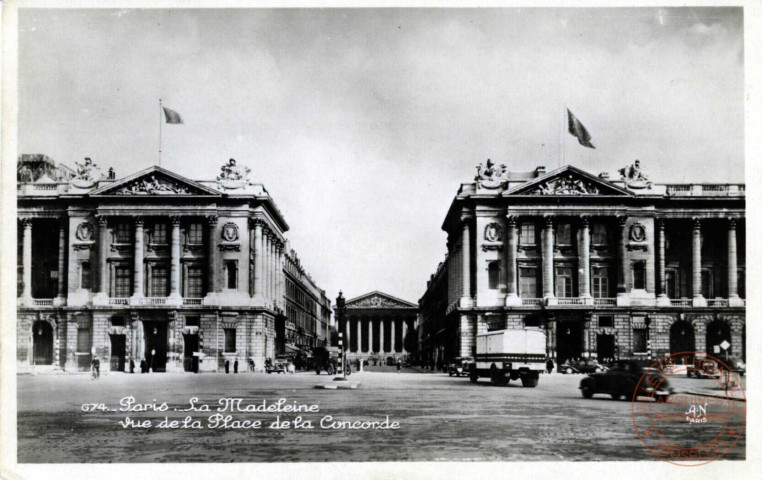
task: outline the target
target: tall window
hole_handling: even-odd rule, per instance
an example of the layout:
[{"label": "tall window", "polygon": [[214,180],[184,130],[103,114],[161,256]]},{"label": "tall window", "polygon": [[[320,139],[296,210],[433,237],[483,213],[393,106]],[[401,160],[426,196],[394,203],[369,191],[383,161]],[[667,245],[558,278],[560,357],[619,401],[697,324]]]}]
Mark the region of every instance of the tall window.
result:
[{"label": "tall window", "polygon": [[227,283],[227,289],[237,289],[237,262],[233,260],[229,260],[224,263],[225,267]]},{"label": "tall window", "polygon": [[91,333],[89,328],[85,329],[81,328],[77,330],[77,352],[82,353],[90,353],[91,349]]},{"label": "tall window", "polygon": [[707,269],[701,269],[701,284],[702,296],[705,298],[714,298],[713,287],[713,277],[711,271]]},{"label": "tall window", "polygon": [[200,321],[198,316],[186,316],[185,319],[185,326],[188,327],[199,327],[200,325]]},{"label": "tall window", "polygon": [[537,298],[538,294],[537,285],[537,268],[533,267],[521,267],[519,270],[519,293],[522,298]]},{"label": "tall window", "polygon": [[557,225],[555,234],[556,234],[555,240],[557,245],[571,245],[571,225],[567,223],[563,223],[558,225]]},{"label": "tall window", "polygon": [[168,268],[164,265],[153,265],[151,273],[150,296],[162,297],[168,295]]},{"label": "tall window", "polygon": [[573,269],[569,267],[558,267],[556,270],[556,296],[561,297],[573,297]]},{"label": "tall window", "polygon": [[115,288],[114,297],[129,297],[131,294],[132,285],[131,278],[131,269],[126,266],[116,266],[114,270],[114,276],[115,274],[114,283]]},{"label": "tall window", "polygon": [[646,290],[646,266],[644,261],[637,261],[632,264],[633,278],[633,288]]},{"label": "tall window", "polygon": [[647,351],[647,346],[646,329],[633,329],[633,352],[643,353]]},{"label": "tall window", "polygon": [[131,243],[132,240],[131,235],[131,229],[129,224],[125,223],[120,223],[116,225],[115,232],[115,242],[117,243],[124,244]]},{"label": "tall window", "polygon": [[90,262],[86,261],[80,264],[80,289],[91,289],[91,283]]},{"label": "tall window", "polygon": [[597,245],[608,245],[608,233],[606,224],[598,223],[594,223],[592,226],[592,244]]},{"label": "tall window", "polygon": [[203,226],[199,223],[193,223],[188,226],[187,236],[188,244],[194,245],[203,244]]},{"label": "tall window", "polygon": [[614,327],[614,323],[613,316],[599,316],[598,319],[598,324],[599,328],[612,328]]},{"label": "tall window", "polygon": [[499,261],[493,261],[489,262],[488,269],[488,288],[493,290],[499,288],[499,280],[500,270]]},{"label": "tall window", "polygon": [[203,287],[203,267],[196,265],[188,266],[187,270],[186,285],[186,297],[193,298],[200,298],[204,296]]},{"label": "tall window", "polygon": [[225,328],[224,331],[225,342],[225,346],[224,353],[232,352],[236,352],[236,328]]},{"label": "tall window", "polygon": [[746,298],[745,291],[745,270],[738,270],[737,285],[737,289],[739,297],[744,298]]},{"label": "tall window", "polygon": [[152,243],[157,244],[167,244],[167,228],[166,224],[162,223],[158,223],[154,225],[152,236]]},{"label": "tall window", "polygon": [[536,244],[535,225],[534,223],[521,223],[520,226],[519,244],[526,246],[533,246]]},{"label": "tall window", "polygon": [[665,293],[669,299],[675,299],[680,297],[678,287],[677,272],[673,269],[666,269],[665,271],[666,291]]},{"label": "tall window", "polygon": [[609,267],[593,267],[592,270],[593,277],[592,278],[592,282],[593,298],[609,298]]}]

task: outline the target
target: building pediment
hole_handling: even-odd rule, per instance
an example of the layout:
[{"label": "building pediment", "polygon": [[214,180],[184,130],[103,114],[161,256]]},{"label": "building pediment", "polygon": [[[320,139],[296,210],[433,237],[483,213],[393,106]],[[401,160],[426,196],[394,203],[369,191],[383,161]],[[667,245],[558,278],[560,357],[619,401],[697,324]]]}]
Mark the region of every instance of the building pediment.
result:
[{"label": "building pediment", "polygon": [[400,308],[417,308],[417,305],[378,291],[375,291],[346,301],[345,307],[350,308],[377,309]]},{"label": "building pediment", "polygon": [[575,196],[602,195],[631,196],[630,192],[573,166],[564,166],[532,181],[526,183],[506,192],[505,195],[515,195],[528,196],[532,195],[547,196]]},{"label": "building pediment", "polygon": [[90,193],[91,196],[159,196],[166,195],[175,196],[179,195],[198,196],[221,196],[220,192],[157,166],[153,166],[135,174],[100,188]]}]

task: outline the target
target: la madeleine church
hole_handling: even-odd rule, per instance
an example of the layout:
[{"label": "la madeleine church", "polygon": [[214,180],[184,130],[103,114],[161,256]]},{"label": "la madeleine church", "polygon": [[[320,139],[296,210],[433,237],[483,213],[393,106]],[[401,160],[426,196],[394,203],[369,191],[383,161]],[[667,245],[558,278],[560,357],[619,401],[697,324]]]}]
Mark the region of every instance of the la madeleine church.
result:
[{"label": "la madeleine church", "polygon": [[239,371],[259,370],[275,354],[303,351],[325,343],[331,318],[331,303],[303,267],[283,234],[290,228],[265,187],[249,180],[249,169],[228,160],[215,180],[193,181],[156,165],[119,180],[111,169],[105,176],[89,158],[73,170],[42,155],[21,155],[18,166],[18,284],[17,355],[19,371],[31,369],[60,369],[70,372],[88,370],[95,355],[105,371],[137,371],[142,361],[153,371],[218,371],[238,364]]},{"label": "la madeleine church", "polygon": [[475,181],[461,184],[441,227],[448,235],[446,258],[429,280],[427,289],[419,302],[419,353],[425,362],[473,355],[477,333],[506,328],[541,327],[547,331],[547,354],[559,363],[572,359],[593,358],[603,360],[631,358],[653,359],[673,352],[704,352],[722,358],[745,358],[745,184],[657,184],[648,179],[637,160],[612,178],[606,173],[594,175],[570,165],[546,173],[544,166],[528,172],[515,172],[489,162],[478,167]]}]

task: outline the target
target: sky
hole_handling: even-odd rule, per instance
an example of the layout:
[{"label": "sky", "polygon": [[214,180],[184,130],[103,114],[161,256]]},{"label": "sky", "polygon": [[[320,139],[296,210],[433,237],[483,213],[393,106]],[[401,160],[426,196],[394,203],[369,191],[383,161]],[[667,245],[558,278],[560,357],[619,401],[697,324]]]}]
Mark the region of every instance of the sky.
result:
[{"label": "sky", "polygon": [[[341,289],[348,299],[376,289],[415,303],[425,291],[426,282],[446,253],[446,236],[440,225],[461,183],[473,181],[475,166],[489,158],[518,172],[568,163],[594,173],[616,171],[638,158],[653,182],[744,182],[744,106],[743,13],[739,8],[506,9],[383,9],[23,10],[19,12],[19,153],[43,153],[70,166],[88,156],[104,170],[112,166],[121,178],[157,163],[159,146],[159,101],[182,114],[185,124],[162,127],[162,166],[192,179],[214,179],[222,163],[231,157],[252,169],[251,180],[265,185],[291,227],[287,235],[306,269],[333,300]],[[563,130],[568,107],[590,131],[595,150],[583,148]]]}]

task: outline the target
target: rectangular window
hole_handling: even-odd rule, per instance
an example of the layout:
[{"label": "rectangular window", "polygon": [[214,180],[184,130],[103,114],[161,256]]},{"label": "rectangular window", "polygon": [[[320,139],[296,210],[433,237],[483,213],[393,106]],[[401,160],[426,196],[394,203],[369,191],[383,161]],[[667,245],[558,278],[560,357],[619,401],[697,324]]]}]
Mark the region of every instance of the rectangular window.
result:
[{"label": "rectangular window", "polygon": [[91,289],[91,270],[89,261],[85,261],[80,264],[80,289]]},{"label": "rectangular window", "polygon": [[592,245],[608,245],[608,232],[606,224],[594,223],[592,226]]},{"label": "rectangular window", "polygon": [[633,263],[632,267],[633,275],[633,289],[639,289],[646,290],[646,265],[644,261],[638,261]]},{"label": "rectangular window", "polygon": [[500,268],[499,261],[493,261],[489,263],[488,270],[488,289],[494,290],[499,288],[499,284]]},{"label": "rectangular window", "polygon": [[224,263],[225,267],[227,283],[227,289],[237,289],[237,261],[229,260]]},{"label": "rectangular window", "polygon": [[118,266],[114,268],[115,277],[114,282],[115,289],[114,296],[117,297],[129,297],[132,292],[131,269],[125,266]]},{"label": "rectangular window", "polygon": [[537,298],[538,294],[537,285],[537,268],[531,267],[522,267],[519,269],[520,283],[519,281],[520,296],[524,298]]},{"label": "rectangular window", "polygon": [[745,271],[743,270],[738,270],[737,285],[737,291],[740,298],[746,298],[745,291]]},{"label": "rectangular window", "polygon": [[535,223],[520,223],[520,230],[519,241],[520,245],[529,246],[533,246],[536,244],[535,227]]},{"label": "rectangular window", "polygon": [[556,228],[556,236],[555,240],[557,245],[571,245],[571,224],[559,224]]},{"label": "rectangular window", "polygon": [[569,267],[558,267],[556,270],[556,297],[573,297],[573,269]]},{"label": "rectangular window", "polygon": [[677,272],[672,269],[666,269],[665,271],[666,291],[665,293],[669,299],[676,299],[680,297],[678,290]]},{"label": "rectangular window", "polygon": [[224,353],[236,352],[236,329],[232,328],[225,328],[224,331],[225,342],[225,346]]},{"label": "rectangular window", "polygon": [[642,353],[647,352],[647,346],[646,329],[633,329],[633,352]]},{"label": "rectangular window", "polygon": [[713,277],[711,271],[707,269],[701,269],[701,286],[702,294],[704,298],[714,298],[713,287]]},{"label": "rectangular window", "polygon": [[168,270],[167,266],[161,265],[154,265],[151,270],[151,277],[150,292],[149,296],[158,297],[163,297],[168,295]]},{"label": "rectangular window", "polygon": [[187,270],[186,285],[186,297],[191,298],[200,298],[204,296],[203,285],[203,268],[200,266],[188,266]]},{"label": "rectangular window", "polygon": [[199,327],[200,325],[199,317],[195,316],[186,316],[185,319],[185,323],[186,327]]},{"label": "rectangular window", "polygon": [[609,298],[609,267],[593,267],[592,271],[593,275],[592,280],[592,293],[594,298]]},{"label": "rectangular window", "polygon": [[158,223],[154,225],[152,236],[152,240],[151,238],[153,244],[167,244],[167,225],[162,223]]},{"label": "rectangular window", "polygon": [[126,244],[131,243],[132,240],[131,235],[131,229],[129,224],[125,223],[120,223],[116,225],[115,234],[115,243]]},{"label": "rectangular window", "polygon": [[188,226],[187,240],[188,238],[188,244],[198,245],[203,243],[203,226],[199,223],[193,223]]},{"label": "rectangular window", "polygon": [[598,324],[599,328],[613,328],[614,326],[614,320],[612,316],[599,316],[598,319]]},{"label": "rectangular window", "polygon": [[91,333],[89,328],[87,329],[77,329],[77,353],[90,353],[91,349]]}]

